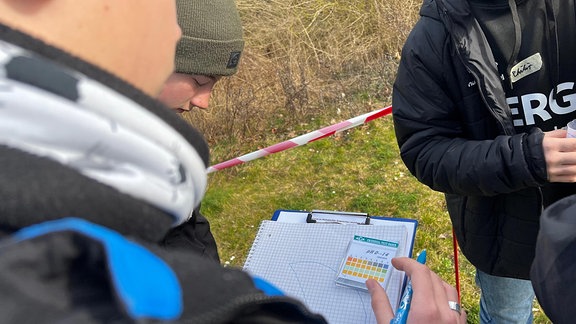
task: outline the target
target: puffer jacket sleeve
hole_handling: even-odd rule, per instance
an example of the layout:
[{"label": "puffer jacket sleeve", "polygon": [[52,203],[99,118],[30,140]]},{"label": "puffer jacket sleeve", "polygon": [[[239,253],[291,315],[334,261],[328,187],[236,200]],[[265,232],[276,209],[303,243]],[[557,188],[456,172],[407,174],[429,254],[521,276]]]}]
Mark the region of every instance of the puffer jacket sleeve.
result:
[{"label": "puffer jacket sleeve", "polygon": [[[541,143],[544,135],[538,128],[529,134],[501,135],[483,138],[471,138],[469,130],[472,127],[486,127],[487,120],[474,121],[466,114],[465,109],[485,108],[481,103],[471,107],[465,107],[466,100],[459,98],[460,94],[453,67],[458,57],[454,54],[455,50],[441,22],[427,17],[422,17],[411,32],[403,49],[400,65],[393,89],[393,117],[397,139],[402,159],[412,174],[421,182],[435,190],[451,194],[488,196],[512,192],[523,188],[538,186],[546,181],[545,162]],[[496,120],[490,120],[490,125],[497,129]]]}]

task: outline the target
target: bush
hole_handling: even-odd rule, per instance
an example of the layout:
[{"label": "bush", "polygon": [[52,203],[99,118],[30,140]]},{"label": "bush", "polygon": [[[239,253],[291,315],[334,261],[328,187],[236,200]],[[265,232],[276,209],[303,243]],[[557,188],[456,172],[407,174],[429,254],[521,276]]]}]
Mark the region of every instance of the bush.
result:
[{"label": "bush", "polygon": [[[288,137],[315,118],[329,122],[343,120],[382,107],[390,102],[391,89],[402,45],[417,17],[419,2],[396,0],[313,0],[309,1],[293,0],[289,1],[271,0],[238,0],[237,4],[243,22],[246,45],[238,72],[235,76],[223,79],[217,85],[208,111],[201,113],[193,112],[184,115],[187,120],[203,131],[210,143],[224,143],[247,142],[269,136]],[[230,155],[219,159],[227,159]]]}]

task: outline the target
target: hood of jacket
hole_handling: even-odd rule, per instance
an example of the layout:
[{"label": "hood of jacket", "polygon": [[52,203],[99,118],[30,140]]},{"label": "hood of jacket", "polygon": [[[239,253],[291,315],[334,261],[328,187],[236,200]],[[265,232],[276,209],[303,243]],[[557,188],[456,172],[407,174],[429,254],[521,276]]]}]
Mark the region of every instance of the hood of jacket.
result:
[{"label": "hood of jacket", "polygon": [[207,182],[208,148],[203,136],[167,107],[117,77],[71,55],[20,32],[0,24],[0,104],[3,108],[0,129],[0,182],[0,231],[5,234],[39,222],[67,217],[80,217],[128,235],[151,241],[158,241],[173,227],[186,221],[203,196]]}]

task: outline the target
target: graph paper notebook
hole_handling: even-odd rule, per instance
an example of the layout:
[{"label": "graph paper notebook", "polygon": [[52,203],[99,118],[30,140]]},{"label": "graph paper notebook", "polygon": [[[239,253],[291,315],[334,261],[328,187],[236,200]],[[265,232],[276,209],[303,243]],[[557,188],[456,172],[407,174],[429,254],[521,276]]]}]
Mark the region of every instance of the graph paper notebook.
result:
[{"label": "graph paper notebook", "polygon": [[[384,225],[370,225],[318,223],[306,223],[275,221],[263,221],[244,265],[245,270],[274,284],[286,294],[302,301],[312,310],[325,316],[329,323],[335,324],[364,323],[376,323],[370,303],[370,297],[367,291],[360,289],[343,286],[335,283],[347,253],[350,243],[356,235],[398,243],[397,256],[410,256],[414,238],[416,222],[410,222],[410,226],[406,226],[408,222],[395,222],[390,220]],[[392,270],[386,289],[394,310],[399,301],[405,276],[403,272]]]}]

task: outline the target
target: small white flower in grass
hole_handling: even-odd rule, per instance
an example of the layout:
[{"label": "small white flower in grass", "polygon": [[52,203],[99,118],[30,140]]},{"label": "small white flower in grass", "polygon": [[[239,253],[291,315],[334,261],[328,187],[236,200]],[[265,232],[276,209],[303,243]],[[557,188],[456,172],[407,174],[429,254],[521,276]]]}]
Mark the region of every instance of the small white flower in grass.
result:
[{"label": "small white flower in grass", "polygon": [[224,263],[224,267],[231,265],[230,264],[230,262],[229,261],[225,261]]},{"label": "small white flower in grass", "polygon": [[336,191],[332,191],[332,194],[336,194]]},{"label": "small white flower in grass", "polygon": [[230,261],[233,261],[235,258],[235,256],[231,256],[230,259]]}]

